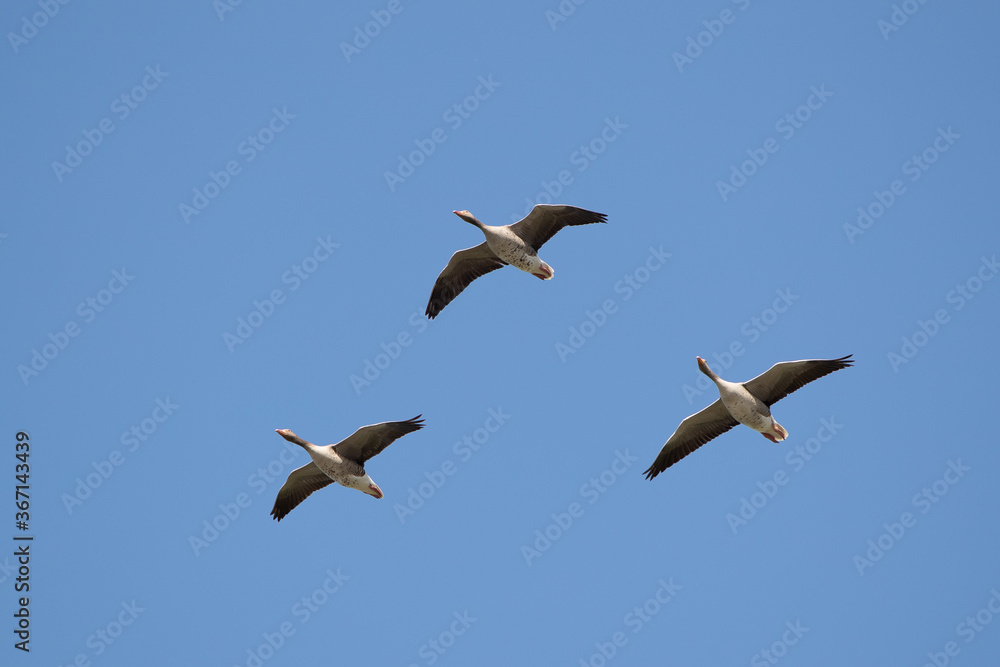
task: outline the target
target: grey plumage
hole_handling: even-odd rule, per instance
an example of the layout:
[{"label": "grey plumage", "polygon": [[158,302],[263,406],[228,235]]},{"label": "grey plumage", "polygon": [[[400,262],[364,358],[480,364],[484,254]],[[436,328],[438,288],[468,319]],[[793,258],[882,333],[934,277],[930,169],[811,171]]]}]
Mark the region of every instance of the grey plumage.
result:
[{"label": "grey plumage", "polygon": [[[664,445],[653,463],[644,473],[647,479],[652,479],[669,467],[701,446],[736,426],[738,422],[720,398],[706,408],[684,419]],[[771,419],[769,406],[808,383],[835,371],[851,366],[853,362],[850,355],[836,359],[824,360],[820,359],[779,362],[758,376],[742,384],[752,397],[758,399],[766,407],[760,409],[761,415]]]},{"label": "grey plumage", "polygon": [[374,497],[381,497],[381,491],[370,479],[365,471],[364,464],[402,436],[423,428],[423,421],[419,415],[409,420],[394,422],[386,422],[361,427],[346,439],[334,445],[318,446],[301,438],[289,430],[280,428],[277,432],[285,439],[304,448],[313,460],[290,473],[277,495],[271,514],[273,518],[279,521],[311,494],[335,481],[345,486],[368,492],[361,486],[361,482],[370,482]]},{"label": "grey plumage", "polygon": [[433,319],[475,279],[511,263],[527,272],[531,263],[540,264],[550,271],[547,277],[551,277],[551,268],[537,260],[537,251],[563,227],[606,222],[606,215],[571,206],[538,204],[524,219],[510,225],[494,227],[483,224],[466,211],[455,211],[464,219],[480,228],[488,240],[476,246],[455,252],[439,275],[432,290],[425,313],[428,318]]}]

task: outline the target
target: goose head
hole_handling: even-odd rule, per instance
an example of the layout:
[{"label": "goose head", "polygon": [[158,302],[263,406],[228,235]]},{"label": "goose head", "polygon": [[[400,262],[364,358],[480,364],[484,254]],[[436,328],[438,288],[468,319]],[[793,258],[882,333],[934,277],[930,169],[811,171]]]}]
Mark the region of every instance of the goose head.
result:
[{"label": "goose head", "polygon": [[718,376],[710,369],[706,361],[699,356],[696,357],[699,369],[703,373],[711,379],[716,380]]},{"label": "goose head", "polygon": [[288,441],[298,445],[304,448],[308,449],[309,443],[298,436],[289,429],[276,429],[276,433]]},{"label": "goose head", "polygon": [[456,210],[452,212],[465,221],[478,227],[482,226],[481,222],[467,210]]}]

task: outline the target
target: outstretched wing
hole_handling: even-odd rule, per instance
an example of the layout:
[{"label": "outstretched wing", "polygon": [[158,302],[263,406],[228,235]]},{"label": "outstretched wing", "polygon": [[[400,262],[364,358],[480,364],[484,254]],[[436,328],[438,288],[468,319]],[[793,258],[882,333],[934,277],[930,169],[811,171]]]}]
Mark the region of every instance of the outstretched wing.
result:
[{"label": "outstretched wing", "polygon": [[647,479],[652,479],[669,467],[701,446],[734,427],[738,424],[722,403],[721,399],[717,399],[714,403],[702,410],[684,419],[662,448],[654,462],[644,473]]},{"label": "outstretched wing", "polygon": [[291,472],[286,481],[279,491],[270,516],[279,521],[304,500],[312,493],[330,484],[334,481],[320,470],[313,461]]},{"label": "outstretched wing", "polygon": [[606,223],[606,215],[567,205],[547,205],[539,204],[534,206],[529,214],[521,220],[511,225],[511,230],[522,239],[537,252],[542,246],[547,241],[565,226],[573,226],[596,223]]},{"label": "outstretched wing", "polygon": [[853,364],[852,354],[836,359],[825,360],[819,359],[791,361],[777,363],[762,374],[744,383],[744,387],[769,407],[774,403],[812,381],[838,370],[849,367]]},{"label": "outstretched wing", "polygon": [[476,278],[500,268],[506,264],[493,253],[484,241],[481,245],[455,252],[448,263],[439,275],[432,290],[425,313],[428,318],[433,319]]},{"label": "outstretched wing", "polygon": [[334,451],[343,458],[358,463],[363,467],[365,462],[381,452],[396,440],[404,435],[423,428],[423,421],[420,415],[407,421],[385,422],[361,427],[346,439],[334,446]]}]

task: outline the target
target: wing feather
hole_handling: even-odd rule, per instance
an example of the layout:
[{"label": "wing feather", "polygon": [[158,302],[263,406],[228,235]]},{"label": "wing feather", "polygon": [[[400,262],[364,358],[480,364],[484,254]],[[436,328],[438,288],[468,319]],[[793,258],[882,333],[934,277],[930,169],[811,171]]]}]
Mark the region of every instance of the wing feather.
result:
[{"label": "wing feather", "polygon": [[511,225],[511,229],[522,239],[537,252],[542,246],[547,241],[565,226],[573,226],[596,223],[606,223],[606,215],[576,207],[564,205],[550,205],[536,204],[525,218]]},{"label": "wing feather", "polygon": [[647,479],[652,479],[672,465],[708,442],[736,426],[737,422],[722,403],[721,399],[717,399],[714,403],[702,410],[684,419],[664,445],[653,463],[644,473]]},{"label": "wing feather", "polygon": [[420,415],[407,421],[385,422],[361,427],[346,439],[334,446],[334,451],[343,458],[357,463],[363,467],[365,462],[378,454],[400,437],[407,434],[423,428],[423,421]]},{"label": "wing feather", "polygon": [[500,268],[507,264],[491,251],[484,241],[480,245],[455,252],[448,263],[439,275],[433,287],[425,313],[428,318],[433,319],[473,281],[480,276]]},{"label": "wing feather", "polygon": [[774,403],[812,381],[838,370],[849,367],[853,364],[852,354],[840,358],[827,360],[819,359],[791,361],[777,363],[760,375],[744,383],[744,387],[769,407]]},{"label": "wing feather", "polygon": [[270,515],[278,521],[285,517],[288,513],[307,498],[313,492],[323,488],[334,481],[320,470],[313,461],[291,472],[288,478],[279,491]]}]

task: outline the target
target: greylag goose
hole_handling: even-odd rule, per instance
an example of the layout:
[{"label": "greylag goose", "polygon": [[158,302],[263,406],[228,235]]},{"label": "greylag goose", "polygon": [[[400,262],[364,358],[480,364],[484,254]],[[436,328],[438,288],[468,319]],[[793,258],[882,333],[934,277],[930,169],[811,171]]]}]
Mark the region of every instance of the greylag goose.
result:
[{"label": "greylag goose", "polygon": [[717,384],[721,398],[704,409],[684,419],[662,448],[654,462],[644,473],[647,479],[652,479],[669,467],[704,444],[741,423],[760,433],[773,442],[779,442],[788,437],[788,433],[771,415],[770,406],[806,384],[835,371],[851,366],[853,362],[850,355],[836,359],[825,360],[819,359],[781,362],[774,365],[764,373],[742,384],[724,380],[711,370],[703,358],[697,357],[698,368]]},{"label": "greylag goose", "polygon": [[564,227],[606,222],[606,215],[571,206],[538,204],[534,206],[529,214],[518,222],[504,226],[485,225],[468,211],[454,211],[460,218],[477,227],[485,234],[486,241],[476,246],[455,252],[436,280],[425,313],[432,320],[475,279],[508,264],[544,280],[552,279],[554,270],[536,254],[542,245]]},{"label": "greylag goose", "polygon": [[279,521],[313,492],[335,482],[347,487],[359,490],[378,499],[383,497],[382,491],[366,472],[364,468],[365,462],[378,454],[400,437],[424,427],[419,415],[411,420],[380,423],[361,427],[350,436],[337,444],[322,446],[316,445],[301,438],[288,429],[276,429],[277,433],[287,440],[304,448],[312,458],[311,462],[291,472],[279,491],[270,515]]}]

